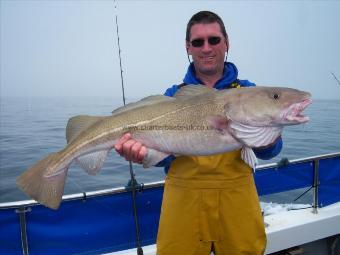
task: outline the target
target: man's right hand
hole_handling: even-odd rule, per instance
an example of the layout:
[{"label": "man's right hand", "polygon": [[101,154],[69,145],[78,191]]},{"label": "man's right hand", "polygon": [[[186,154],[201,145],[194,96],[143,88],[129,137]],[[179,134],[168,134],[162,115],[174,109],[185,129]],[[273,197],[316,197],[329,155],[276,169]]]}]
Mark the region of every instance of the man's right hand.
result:
[{"label": "man's right hand", "polygon": [[140,143],[135,140],[131,138],[131,134],[130,133],[126,133],[118,140],[114,147],[117,152],[118,153],[128,161],[132,161],[132,162],[141,164],[144,158],[146,157],[147,153],[147,148]]}]

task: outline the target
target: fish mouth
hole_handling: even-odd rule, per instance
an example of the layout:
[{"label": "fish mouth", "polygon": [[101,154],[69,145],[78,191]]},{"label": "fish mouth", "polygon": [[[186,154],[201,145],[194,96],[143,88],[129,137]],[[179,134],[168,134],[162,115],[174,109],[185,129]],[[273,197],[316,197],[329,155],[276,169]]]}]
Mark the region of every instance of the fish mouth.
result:
[{"label": "fish mouth", "polygon": [[288,121],[288,123],[293,124],[298,124],[305,123],[309,121],[309,117],[302,114],[303,110],[312,103],[312,101],[309,97],[301,102],[295,103],[290,106],[284,113],[282,117],[283,117],[284,120]]}]

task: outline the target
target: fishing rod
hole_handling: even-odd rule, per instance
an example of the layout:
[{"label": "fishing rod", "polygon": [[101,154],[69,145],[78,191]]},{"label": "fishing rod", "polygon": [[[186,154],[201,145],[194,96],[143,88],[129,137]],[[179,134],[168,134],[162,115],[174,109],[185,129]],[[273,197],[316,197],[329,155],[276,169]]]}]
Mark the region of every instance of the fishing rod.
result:
[{"label": "fishing rod", "polygon": [[[137,255],[143,255],[143,250],[141,246],[140,234],[140,230],[138,218],[138,213],[136,203],[136,185],[137,183],[133,169],[132,163],[130,160],[129,162],[130,178],[129,185],[131,190],[132,196],[133,208],[135,225],[136,235],[137,251]],[[122,62],[121,56],[120,39],[119,35],[118,16],[117,4],[116,0],[114,0],[115,16],[116,32],[117,36],[117,40],[119,57],[120,71],[121,81],[122,95],[124,107],[126,104],[125,94],[124,83],[123,75]]]},{"label": "fishing rod", "polygon": [[332,75],[338,84],[340,85],[340,81],[339,80],[332,71],[331,73]]}]

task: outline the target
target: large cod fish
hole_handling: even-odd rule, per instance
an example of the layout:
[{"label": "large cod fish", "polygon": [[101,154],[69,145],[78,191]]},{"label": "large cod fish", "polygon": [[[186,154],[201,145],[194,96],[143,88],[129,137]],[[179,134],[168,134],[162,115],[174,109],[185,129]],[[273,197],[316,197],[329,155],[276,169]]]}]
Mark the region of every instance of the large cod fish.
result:
[{"label": "large cod fish", "polygon": [[218,91],[202,85],[187,85],[180,89],[173,98],[159,95],[145,98],[138,102],[114,110],[111,116],[100,117],[86,116],[78,116],[71,118],[68,122],[66,130],[67,146],[60,151],[49,155],[32,166],[17,179],[17,185],[32,198],[52,209],[57,209],[61,202],[68,169],[71,163],[75,161],[86,171],[91,175],[98,174],[109,152],[114,146],[118,139],[128,132],[132,134],[132,138],[144,144],[148,148],[148,153],[143,162],[144,167],[152,166],[170,154],[179,155],[208,155],[241,149],[242,158],[250,167],[255,169],[257,161],[254,153],[251,148],[266,146],[272,144],[280,135],[284,126],[305,123],[308,119],[300,113],[312,102],[309,93],[287,88],[265,87],[253,87],[223,90]]}]

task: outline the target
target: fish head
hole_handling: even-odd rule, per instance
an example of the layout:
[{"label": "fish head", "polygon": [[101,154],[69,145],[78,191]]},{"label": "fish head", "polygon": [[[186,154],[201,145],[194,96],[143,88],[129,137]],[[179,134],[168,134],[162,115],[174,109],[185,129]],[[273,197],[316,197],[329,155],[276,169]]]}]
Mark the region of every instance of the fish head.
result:
[{"label": "fish head", "polygon": [[312,102],[310,93],[291,88],[269,87],[250,87],[246,88],[236,89],[232,96],[225,100],[225,108],[227,116],[230,119],[246,125],[261,127],[266,126],[278,126],[295,125],[305,123],[309,121],[309,117],[303,115],[302,111]]}]

